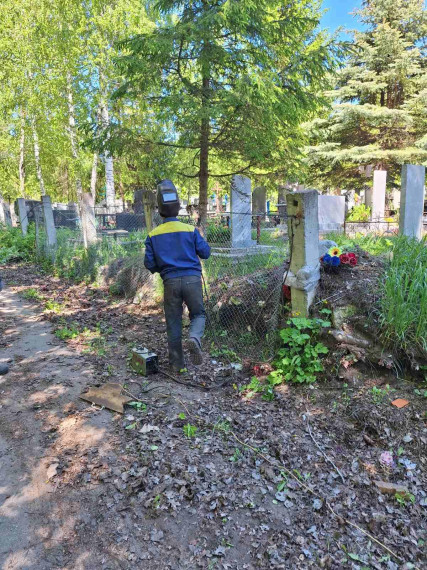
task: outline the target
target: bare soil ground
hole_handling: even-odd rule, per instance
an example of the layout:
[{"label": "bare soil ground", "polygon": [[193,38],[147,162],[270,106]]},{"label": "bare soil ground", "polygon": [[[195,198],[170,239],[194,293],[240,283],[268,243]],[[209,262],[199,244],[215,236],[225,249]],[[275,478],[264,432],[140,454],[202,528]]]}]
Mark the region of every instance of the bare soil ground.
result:
[{"label": "bare soil ground", "polygon": [[[426,506],[425,477],[425,401],[422,386],[366,363],[353,364],[338,351],[328,379],[310,387],[284,386],[273,403],[247,398],[237,389],[251,377],[207,356],[201,368],[190,370],[191,387],[183,386],[160,374],[151,376],[148,384],[126,366],[130,350],[136,344],[156,350],[164,364],[166,353],[165,324],[158,306],[147,303],[136,306],[111,297],[106,290],[82,285],[77,286],[41,273],[36,267],[23,265],[1,269],[8,287],[0,296],[0,362],[10,361],[10,373],[0,378],[0,566],[1,570],[100,569],[187,569],[352,568],[407,569],[425,567]],[[82,389],[110,381],[119,382],[144,403],[140,408],[127,407],[124,415],[98,409],[78,399]],[[402,500],[381,493],[373,483],[377,478],[406,486],[411,495]],[[62,341],[52,331],[66,329],[82,333]],[[387,469],[379,459],[386,450],[392,452],[393,466]],[[400,410],[391,405],[392,399],[406,398],[410,405]],[[28,301],[21,295],[30,288],[37,291],[37,299]],[[58,304],[51,311],[44,311],[47,299]]]}]

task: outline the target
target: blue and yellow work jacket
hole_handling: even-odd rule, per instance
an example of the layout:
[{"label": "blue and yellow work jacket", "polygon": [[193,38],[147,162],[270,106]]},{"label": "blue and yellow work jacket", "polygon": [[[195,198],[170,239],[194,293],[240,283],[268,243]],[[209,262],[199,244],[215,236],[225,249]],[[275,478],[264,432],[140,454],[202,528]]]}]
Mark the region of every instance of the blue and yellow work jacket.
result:
[{"label": "blue and yellow work jacket", "polygon": [[163,280],[193,275],[201,275],[201,266],[200,259],[207,259],[210,255],[210,247],[195,227],[181,222],[176,218],[165,218],[164,223],[155,228],[147,237],[145,243],[146,247],[144,265],[151,273],[159,272]]}]

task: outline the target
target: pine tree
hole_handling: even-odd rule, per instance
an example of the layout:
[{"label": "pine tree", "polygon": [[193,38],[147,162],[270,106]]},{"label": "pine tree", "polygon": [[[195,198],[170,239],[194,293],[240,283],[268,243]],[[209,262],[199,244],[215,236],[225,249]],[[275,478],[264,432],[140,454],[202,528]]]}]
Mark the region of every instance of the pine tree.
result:
[{"label": "pine tree", "polygon": [[329,116],[316,120],[310,126],[313,146],[308,151],[309,179],[321,187],[359,188],[366,184],[364,166],[387,170],[392,181],[398,181],[401,164],[408,162],[427,163],[427,139],[425,135],[427,120],[426,42],[427,38],[427,19],[423,0],[365,0],[356,14],[366,27],[365,31],[355,32],[350,54],[345,65],[338,74],[336,89],[328,95],[336,102]]},{"label": "pine tree", "polygon": [[[159,139],[153,142],[173,148],[179,158],[181,176],[198,179],[200,216],[203,222],[206,215],[209,176],[223,177],[235,173],[250,172],[259,167],[273,169],[290,162],[290,156],[294,156],[301,141],[300,125],[316,112],[321,101],[325,75],[331,67],[331,53],[325,35],[316,31],[320,16],[320,2],[313,0],[283,3],[275,0],[161,0],[157,6],[159,12],[152,30],[129,39],[123,46],[124,54],[119,63],[119,70],[128,80],[117,92],[117,96],[145,105],[151,110],[161,128]],[[148,142],[140,128],[134,135],[144,144]]]}]

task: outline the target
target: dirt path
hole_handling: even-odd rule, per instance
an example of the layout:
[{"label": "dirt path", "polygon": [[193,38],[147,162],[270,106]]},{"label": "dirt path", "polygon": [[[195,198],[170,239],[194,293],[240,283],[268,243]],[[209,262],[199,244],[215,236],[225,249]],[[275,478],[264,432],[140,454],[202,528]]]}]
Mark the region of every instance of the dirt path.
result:
[{"label": "dirt path", "polygon": [[91,506],[96,499],[96,490],[88,485],[85,490],[60,492],[50,480],[60,466],[56,458],[59,453],[84,453],[94,447],[102,445],[104,432],[111,421],[108,416],[90,408],[78,413],[72,402],[76,401],[82,388],[92,378],[92,370],[86,366],[85,359],[57,342],[51,331],[51,325],[41,319],[30,303],[19,298],[16,293],[6,290],[0,294],[0,323],[6,326],[0,338],[0,362],[10,361],[10,373],[0,377],[0,566],[1,570],[68,568],[87,568],[82,561],[86,553],[82,552],[70,563],[74,525],[77,517],[89,516]]},{"label": "dirt path", "polygon": [[[249,396],[238,388],[251,380],[208,358],[196,375],[208,389],[178,385],[160,375],[151,376],[148,384],[126,365],[130,347],[144,343],[161,355],[166,354],[164,324],[158,310],[115,301],[106,290],[79,286],[42,273],[36,266],[1,269],[9,288],[0,295],[0,362],[11,360],[9,374],[0,377],[0,570],[251,570],[327,568],[331,570],[371,568],[382,570],[406,570],[425,567],[425,508],[427,504],[425,478],[425,400],[422,390],[387,371],[378,372],[363,364],[343,370],[343,376],[309,386],[282,385],[271,402]],[[97,410],[78,398],[86,384],[98,385],[115,378],[146,404],[127,408],[124,415]],[[399,502],[378,492],[373,480],[384,478],[408,488],[413,499]],[[51,331],[68,325],[82,332],[76,337],[63,343]],[[380,460],[385,450],[393,450],[393,470],[385,473]],[[104,330],[100,342],[89,350],[87,331]],[[385,545],[380,546],[352,526],[343,524],[345,518],[371,533]],[[43,313],[48,299],[59,304],[62,313]],[[411,404],[400,410],[390,404],[396,397],[406,398]],[[345,482],[326,459],[322,450],[337,464]],[[317,499],[302,489],[299,480],[319,494]],[[40,300],[31,304],[17,295],[33,295]],[[325,506],[326,499],[338,516],[331,516]],[[390,557],[384,546],[398,554]]]}]

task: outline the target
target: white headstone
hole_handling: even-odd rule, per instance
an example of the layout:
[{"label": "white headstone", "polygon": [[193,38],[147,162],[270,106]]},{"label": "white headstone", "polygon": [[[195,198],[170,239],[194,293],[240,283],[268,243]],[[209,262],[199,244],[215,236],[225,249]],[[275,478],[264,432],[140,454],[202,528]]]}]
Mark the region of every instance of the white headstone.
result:
[{"label": "white headstone", "polygon": [[425,167],[417,165],[403,165],[402,170],[402,184],[400,213],[399,232],[404,235],[420,239],[422,235],[425,186]]},{"label": "white headstone", "polygon": [[342,231],[345,219],[345,196],[318,195],[318,206],[319,228],[321,232],[338,231]]},{"label": "white headstone", "polygon": [[371,191],[366,193],[366,205],[371,208],[371,217],[372,221],[378,221],[384,218],[385,214],[385,199],[386,193],[387,171],[375,170],[373,177],[373,186]]},{"label": "white headstone", "polygon": [[244,176],[236,175],[232,177],[231,190],[231,206],[232,248],[245,248],[257,244],[251,238],[252,211],[251,202],[251,180]]}]

